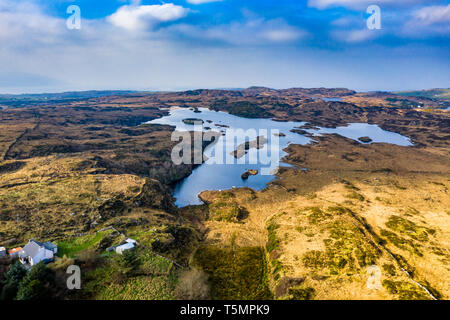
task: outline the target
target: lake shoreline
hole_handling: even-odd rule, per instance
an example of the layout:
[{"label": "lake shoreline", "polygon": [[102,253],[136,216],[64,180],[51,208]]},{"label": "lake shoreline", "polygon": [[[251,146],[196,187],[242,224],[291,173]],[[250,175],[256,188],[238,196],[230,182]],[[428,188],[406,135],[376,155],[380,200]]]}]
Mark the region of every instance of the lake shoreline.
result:
[{"label": "lake shoreline", "polygon": [[[167,116],[145,123],[174,126],[174,131],[193,131],[195,128],[194,124],[185,119],[198,119],[198,123],[207,124],[208,129],[201,125],[202,132],[217,132],[222,134],[218,139],[204,148],[203,152],[209,159],[209,155],[219,153],[218,146],[222,143],[227,149],[230,145],[230,139],[227,135],[228,130],[234,130],[238,129],[260,131],[265,129],[269,147],[265,146],[257,151],[263,151],[272,156],[272,152],[278,152],[275,161],[274,172],[266,176],[260,174],[245,179],[241,178],[242,174],[249,170],[256,170],[260,173],[263,166],[251,155],[246,155],[246,161],[250,160],[250,163],[238,164],[240,163],[226,164],[208,163],[208,160],[194,167],[190,175],[172,184],[173,196],[177,199],[175,203],[178,208],[189,205],[202,205],[202,201],[197,196],[204,191],[224,190],[234,188],[247,187],[257,191],[265,189],[268,183],[272,182],[277,176],[275,168],[279,168],[284,163],[284,159],[289,155],[286,149],[293,144],[303,145],[316,143],[315,137],[331,134],[338,134],[362,144],[383,143],[391,143],[406,146],[412,146],[410,139],[399,134],[383,130],[377,125],[365,123],[350,123],[344,126],[334,128],[320,127],[309,127],[307,122],[275,121],[269,118],[246,118],[237,116],[221,111],[213,111],[207,108],[199,108],[195,111],[185,108],[171,107]],[[371,141],[365,143],[357,139],[370,136]],[[278,151],[272,149],[271,140],[276,140]],[[301,132],[297,132],[295,128],[307,127]],[[218,177],[216,181],[211,181],[211,177]],[[232,149],[237,150],[238,146],[233,145]],[[213,166],[208,169],[204,166]]]}]

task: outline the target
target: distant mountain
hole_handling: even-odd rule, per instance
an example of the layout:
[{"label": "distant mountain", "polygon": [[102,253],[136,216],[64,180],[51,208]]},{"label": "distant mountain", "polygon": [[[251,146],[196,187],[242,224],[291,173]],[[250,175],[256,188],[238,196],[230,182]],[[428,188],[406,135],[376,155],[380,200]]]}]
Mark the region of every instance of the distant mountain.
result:
[{"label": "distant mountain", "polygon": [[14,99],[19,100],[27,100],[38,99],[36,100],[45,99],[62,99],[85,98],[92,98],[104,96],[119,95],[130,94],[138,91],[124,90],[103,90],[101,91],[93,90],[90,91],[76,91],[57,93],[52,93],[30,94],[0,94],[0,99],[6,99],[10,100]]}]

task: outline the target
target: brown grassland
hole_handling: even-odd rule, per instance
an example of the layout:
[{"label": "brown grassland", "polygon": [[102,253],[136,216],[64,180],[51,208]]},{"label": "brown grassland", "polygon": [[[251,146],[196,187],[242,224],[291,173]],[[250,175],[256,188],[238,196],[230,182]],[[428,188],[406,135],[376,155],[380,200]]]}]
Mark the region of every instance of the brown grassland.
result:
[{"label": "brown grassland", "polygon": [[[0,110],[0,246],[12,247],[23,245],[31,238],[58,242],[66,252],[55,263],[56,269],[71,259],[79,261],[87,270],[86,289],[73,298],[110,299],[164,299],[187,298],[240,299],[450,299],[450,123],[449,112],[436,109],[439,104],[433,99],[401,97],[382,93],[362,94],[344,89],[301,89],[273,90],[265,88],[250,88],[242,91],[200,90],[185,92],[104,97],[71,102]],[[315,136],[313,144],[288,146],[286,161],[294,166],[278,170],[278,177],[259,193],[248,188],[203,192],[200,196],[205,205],[176,208],[171,193],[173,184],[192,173],[193,165],[175,166],[169,159],[174,142],[169,141],[172,127],[140,124],[166,114],[166,108],[174,105],[191,108],[206,107],[248,117],[270,117],[280,120],[306,121],[313,125],[332,127],[352,122],[368,122],[412,138],[414,147],[402,147],[389,144],[364,144],[336,135]],[[133,271],[114,255],[105,255],[105,248],[119,242],[125,235],[136,238],[141,244]],[[310,98],[342,97],[344,102],[325,102]],[[104,233],[105,227],[116,231]]]}]

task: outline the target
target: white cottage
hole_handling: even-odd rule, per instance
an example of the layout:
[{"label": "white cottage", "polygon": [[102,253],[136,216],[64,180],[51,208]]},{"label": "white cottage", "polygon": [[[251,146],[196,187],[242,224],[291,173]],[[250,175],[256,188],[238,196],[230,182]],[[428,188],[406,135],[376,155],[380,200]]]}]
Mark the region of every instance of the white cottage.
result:
[{"label": "white cottage", "polygon": [[122,254],[124,251],[133,249],[136,245],[136,241],[132,239],[128,238],[124,243],[116,247],[115,248],[116,253]]},{"label": "white cottage", "polygon": [[57,252],[57,246],[50,242],[42,243],[31,239],[19,253],[19,258],[21,263],[32,266],[42,261],[47,262],[53,261],[54,256]]}]

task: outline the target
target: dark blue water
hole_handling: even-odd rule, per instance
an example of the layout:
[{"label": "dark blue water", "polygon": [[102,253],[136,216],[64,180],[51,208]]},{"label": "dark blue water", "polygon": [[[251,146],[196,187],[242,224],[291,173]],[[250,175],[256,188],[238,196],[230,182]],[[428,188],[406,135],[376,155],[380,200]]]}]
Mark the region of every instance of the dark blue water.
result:
[{"label": "dark blue water", "polygon": [[[204,120],[203,128],[195,128],[205,132],[209,130],[227,134],[219,137],[218,141],[206,148],[204,154],[210,159],[196,168],[191,175],[176,185],[174,192],[177,206],[181,207],[191,205],[202,204],[197,194],[207,190],[223,190],[235,187],[248,187],[258,191],[265,188],[267,183],[276,178],[275,173],[279,166],[287,165],[280,160],[287,154],[282,150],[292,143],[303,145],[310,143],[312,139],[303,135],[289,131],[305,124],[305,122],[280,122],[269,119],[249,119],[236,116],[223,112],[217,112],[204,108],[200,108],[200,114],[185,108],[172,108],[169,115],[149,122],[151,124],[162,124],[175,126],[176,131],[194,131],[194,126],[181,122],[187,118],[195,118]],[[371,125],[363,123],[352,123],[345,127],[340,127],[332,129],[324,128],[304,130],[314,135],[336,133],[355,140],[363,136],[368,136],[375,142],[383,142],[406,146],[412,145],[409,139],[399,134],[383,130],[376,125]],[[244,163],[239,163],[230,153],[243,141],[253,141],[258,136],[264,136],[268,141],[261,150],[251,149],[247,155],[241,159]],[[244,129],[248,135],[246,139],[239,141],[230,138],[230,129]],[[241,179],[241,174],[250,169],[255,169],[259,171],[259,175],[251,176],[246,180]],[[267,155],[273,160],[269,163],[265,162],[261,155]],[[228,164],[217,163],[214,159],[222,160]],[[277,131],[285,135],[286,136],[278,136]]]}]

